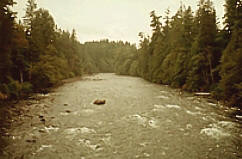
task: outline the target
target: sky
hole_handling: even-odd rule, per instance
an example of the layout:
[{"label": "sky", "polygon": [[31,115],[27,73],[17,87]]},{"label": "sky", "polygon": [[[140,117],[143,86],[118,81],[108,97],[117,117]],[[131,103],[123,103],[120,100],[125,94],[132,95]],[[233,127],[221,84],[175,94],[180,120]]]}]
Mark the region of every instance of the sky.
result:
[{"label": "sky", "polygon": [[[126,41],[138,44],[139,40],[138,33],[143,32],[150,35],[151,33],[150,23],[150,19],[149,15],[152,10],[156,11],[157,15],[164,15],[164,13],[168,7],[171,11],[171,15],[174,15],[180,6],[181,0],[36,0],[39,8],[43,8],[47,9],[54,18],[57,25],[62,29],[71,31],[73,28],[76,30],[79,41],[83,43],[87,41],[106,39],[117,41],[120,40]],[[217,12],[218,21],[222,22],[222,18],[224,14],[224,9],[223,5],[225,0],[213,0],[214,5]],[[14,11],[18,11],[18,18],[22,18],[24,16],[26,7],[26,0],[14,0],[18,3],[14,7]],[[194,12],[197,8],[197,4],[198,0],[182,0],[183,5],[184,3],[186,6],[190,5]]]}]

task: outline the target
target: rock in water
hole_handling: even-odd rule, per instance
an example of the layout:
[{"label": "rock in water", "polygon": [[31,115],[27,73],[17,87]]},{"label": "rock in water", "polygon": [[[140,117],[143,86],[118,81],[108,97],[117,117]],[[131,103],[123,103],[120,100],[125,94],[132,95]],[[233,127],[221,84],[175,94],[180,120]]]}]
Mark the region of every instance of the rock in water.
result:
[{"label": "rock in water", "polygon": [[104,105],[106,102],[106,100],[98,100],[100,99],[96,100],[95,99],[94,104],[99,105]]}]

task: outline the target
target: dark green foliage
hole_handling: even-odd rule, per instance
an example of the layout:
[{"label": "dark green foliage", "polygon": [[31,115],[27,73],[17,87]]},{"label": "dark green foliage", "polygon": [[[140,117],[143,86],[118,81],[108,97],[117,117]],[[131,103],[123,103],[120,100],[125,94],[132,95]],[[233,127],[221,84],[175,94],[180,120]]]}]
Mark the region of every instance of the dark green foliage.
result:
[{"label": "dark green foliage", "polygon": [[1,92],[7,95],[7,96],[12,98],[15,99],[20,99],[18,98],[23,97],[29,94],[33,91],[32,88],[32,84],[28,82],[21,83],[18,81],[11,79],[9,79],[9,82],[6,86],[6,84],[1,86],[0,89],[4,92]]},{"label": "dark green foliage", "polygon": [[215,47],[215,38],[217,33],[216,18],[215,11],[210,1],[201,1],[199,5],[199,9],[195,18],[195,22],[198,23],[198,33],[196,37],[192,47],[191,54],[193,56],[191,59],[190,66],[191,70],[190,70],[187,82],[188,88],[191,90],[209,90],[210,85],[211,85],[215,82],[214,79],[213,69],[216,68],[215,61],[214,63]]},{"label": "dark green foliage", "polygon": [[7,77],[10,76],[10,72],[11,60],[11,42],[13,35],[14,17],[14,13],[10,10],[10,6],[11,6],[15,3],[11,0],[1,0],[0,3],[0,76],[0,82],[7,82]]},{"label": "dark green foliage", "polygon": [[[242,16],[242,5],[241,1],[237,1],[232,3],[228,3],[231,1],[227,1],[227,6],[226,4],[227,10],[226,19],[229,26],[231,26],[232,30],[231,37],[229,42],[225,50],[224,49],[223,55],[221,61],[221,69],[220,74],[222,78],[220,82],[220,87],[223,93],[222,92],[222,97],[232,105],[242,107],[242,37],[242,20],[241,22]],[[228,13],[232,7],[233,11]]]},{"label": "dark green foliage", "polygon": [[72,33],[60,29],[56,26],[53,18],[47,10],[37,8],[36,0],[28,0],[27,3],[26,13],[22,24],[17,24],[14,19],[14,14],[9,7],[15,3],[11,0],[1,0],[0,7],[0,98],[4,98],[8,97],[17,99],[34,91],[40,91],[60,83],[62,79],[79,76],[85,73],[114,72],[118,74],[126,75],[139,76],[150,81],[162,84],[166,84],[186,90],[191,91],[211,91],[214,97],[226,101],[229,105],[241,107],[242,99],[242,21],[242,5],[241,0],[226,0],[225,11],[226,9],[224,29],[218,29],[216,19],[216,12],[210,0],[199,0],[198,9],[194,14],[190,7],[181,6],[174,16],[171,16],[168,8],[163,19],[153,11],[150,13],[152,33],[151,37],[144,35],[144,33],[139,33],[140,39],[140,44],[139,49],[127,42],[118,41],[118,42],[105,40],[89,42],[81,44],[77,41],[76,32],[73,28]]},{"label": "dark green foliage", "polygon": [[242,3],[238,0],[226,0],[225,28],[222,30],[217,29],[216,16],[216,12],[211,1],[209,0],[199,0],[199,8],[194,16],[190,7],[186,8],[182,6],[174,16],[170,18],[169,14],[169,10],[166,11],[165,22],[162,26],[159,19],[162,17],[156,15],[154,10],[151,13],[151,27],[153,31],[151,39],[149,37],[145,37],[143,33],[138,34],[141,39],[140,44],[140,48],[138,51],[138,55],[133,58],[122,59],[123,63],[126,67],[122,74],[133,74],[134,71],[129,72],[130,69],[135,70],[138,75],[146,79],[157,83],[168,84],[174,87],[178,87],[190,91],[211,91],[214,97],[227,101],[229,105],[241,107],[242,99],[242,47],[241,49],[242,41],[241,39],[242,35],[241,23],[242,15]]},{"label": "dark green foliage", "polygon": [[84,65],[84,72],[92,73],[96,73],[103,72],[110,73],[115,72],[119,74],[128,74],[130,66],[132,62],[135,58],[134,57],[136,53],[136,48],[135,46],[130,44],[131,43],[125,43],[121,41],[117,42],[113,42],[113,41],[109,42],[108,40],[100,40],[102,41],[87,42],[81,46],[84,54],[83,56],[84,60],[83,59]]},{"label": "dark green foliage", "polygon": [[38,9],[35,0],[28,0],[27,5],[26,14],[24,18],[24,26],[21,23],[17,24],[14,20],[14,15],[9,8],[9,6],[15,4],[11,1],[4,0],[0,2],[0,45],[0,93],[8,96],[9,99],[13,98],[17,99],[26,95],[34,91],[38,91],[43,89],[60,83],[62,79],[77,76],[82,74],[81,56],[81,44],[76,39],[75,31],[74,30],[71,36],[62,30],[57,30],[54,20],[47,10],[43,9]]},{"label": "dark green foliage", "polygon": [[84,44],[81,44],[77,41],[76,32],[73,28],[72,33],[60,29],[56,26],[53,18],[47,10],[37,8],[36,0],[28,0],[27,3],[26,13],[24,17],[24,24],[14,22],[14,13],[8,8],[15,3],[9,0],[5,0],[0,2],[0,52],[0,93],[2,98],[7,96],[9,99],[13,98],[17,99],[26,95],[32,92],[41,91],[60,83],[64,79],[82,75],[83,72],[87,73],[108,72],[116,72],[124,75],[127,72],[133,75],[137,75],[137,61],[134,62],[136,54],[136,47],[129,43],[117,42],[109,42],[108,40],[104,40],[97,42],[88,42]]}]

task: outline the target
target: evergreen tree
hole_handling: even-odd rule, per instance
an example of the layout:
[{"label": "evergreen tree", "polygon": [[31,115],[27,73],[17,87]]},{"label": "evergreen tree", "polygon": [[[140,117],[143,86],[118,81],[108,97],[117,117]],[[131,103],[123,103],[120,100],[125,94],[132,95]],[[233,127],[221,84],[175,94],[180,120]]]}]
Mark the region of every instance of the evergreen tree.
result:
[{"label": "evergreen tree", "polygon": [[37,4],[35,0],[28,0],[27,3],[26,8],[26,12],[24,17],[23,18],[25,29],[26,34],[28,42],[29,42],[28,55],[28,66],[29,64],[28,71],[28,80],[31,81],[32,79],[33,64],[36,60],[36,56],[38,56],[37,49],[33,42],[32,33],[34,28],[33,27],[33,23],[35,16],[35,12],[37,9]]},{"label": "evergreen tree", "polygon": [[226,28],[224,28],[227,32],[229,36],[229,38],[230,38],[232,34],[232,30],[235,24],[235,22],[237,18],[237,6],[240,2],[241,5],[241,1],[239,0],[225,0],[226,4],[225,5],[225,10],[226,12],[224,16],[225,22],[224,21],[225,27]]},{"label": "evergreen tree", "polygon": [[13,40],[12,55],[13,67],[11,73],[12,71],[12,76],[16,79],[21,83],[23,83],[26,79],[27,81],[26,75],[28,67],[28,62],[27,58],[28,54],[27,53],[29,45],[25,35],[24,28],[21,23],[19,24],[15,24],[15,27],[13,35]]},{"label": "evergreen tree", "polygon": [[28,0],[27,3],[26,7],[27,5],[25,16],[23,17],[24,19],[24,23],[26,31],[26,34],[31,37],[32,35],[33,25],[33,21],[35,16],[35,12],[37,9],[37,5],[36,0]]},{"label": "evergreen tree", "polygon": [[13,6],[14,4],[13,0],[1,0],[0,3],[0,75],[1,73],[0,79],[0,83],[4,83],[8,82],[8,77],[10,76],[11,60],[11,50],[13,33],[14,21],[14,13],[10,10],[10,6]]},{"label": "evergreen tree", "polygon": [[241,22],[242,16],[242,5],[241,1],[237,0],[236,2],[232,3],[229,2],[231,1],[226,1],[226,14],[225,14],[227,22],[231,29],[231,37],[229,42],[225,50],[224,50],[221,62],[221,70],[220,72],[222,79],[220,83],[220,86],[222,93],[224,99],[229,102],[230,105],[235,106],[242,107],[241,102],[242,104],[242,80],[241,82],[242,76],[242,62],[241,64],[242,58],[242,20]]},{"label": "evergreen tree", "polygon": [[214,79],[213,70],[216,66],[214,66],[213,61],[214,61],[215,39],[217,32],[216,20],[216,16],[215,11],[210,0],[205,1],[201,0],[199,4],[199,10],[197,11],[197,15],[196,20],[198,23],[198,34],[193,44],[192,53],[192,57],[190,65],[191,70],[187,81],[188,87],[193,90],[208,90],[210,86],[210,85],[214,83]]}]

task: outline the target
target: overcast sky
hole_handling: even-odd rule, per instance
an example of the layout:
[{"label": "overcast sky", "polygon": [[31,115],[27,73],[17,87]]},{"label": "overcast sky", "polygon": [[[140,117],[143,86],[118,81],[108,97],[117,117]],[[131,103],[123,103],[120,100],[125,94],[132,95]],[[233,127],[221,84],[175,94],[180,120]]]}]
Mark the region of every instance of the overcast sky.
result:
[{"label": "overcast sky", "polygon": [[[128,41],[132,43],[138,43],[139,40],[138,35],[139,32],[144,32],[150,35],[150,19],[149,14],[152,10],[156,11],[158,15],[164,15],[165,10],[169,7],[173,16],[180,6],[181,0],[41,0],[37,0],[38,8],[44,8],[50,11],[51,14],[54,18],[57,25],[63,29],[71,30],[74,28],[76,29],[78,38],[81,42],[104,39]],[[17,4],[13,9],[18,12],[18,17],[23,17],[25,11],[26,5],[26,0],[16,0]],[[218,18],[221,20],[224,13],[224,0],[213,0],[217,13]],[[197,7],[197,0],[182,0],[182,1],[186,6],[191,5],[194,12]]]}]

